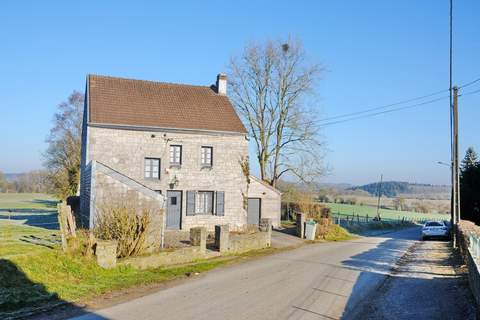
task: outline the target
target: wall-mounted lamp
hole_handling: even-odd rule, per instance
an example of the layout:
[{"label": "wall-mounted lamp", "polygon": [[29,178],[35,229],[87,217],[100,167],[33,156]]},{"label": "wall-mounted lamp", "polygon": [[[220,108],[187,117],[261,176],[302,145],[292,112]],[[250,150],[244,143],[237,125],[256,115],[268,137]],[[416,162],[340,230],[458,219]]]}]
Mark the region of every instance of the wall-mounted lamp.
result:
[{"label": "wall-mounted lamp", "polygon": [[174,175],[174,176],[170,182],[169,185],[170,185],[170,189],[174,189],[177,185],[178,187],[179,181],[176,175]]}]

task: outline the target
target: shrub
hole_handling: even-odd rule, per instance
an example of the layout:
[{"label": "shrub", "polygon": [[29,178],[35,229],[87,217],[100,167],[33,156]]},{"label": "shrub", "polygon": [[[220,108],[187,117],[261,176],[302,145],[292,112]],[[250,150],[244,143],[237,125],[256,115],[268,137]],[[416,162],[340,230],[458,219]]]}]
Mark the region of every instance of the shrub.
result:
[{"label": "shrub", "polygon": [[99,239],[106,240],[114,240],[118,241],[117,252],[117,257],[126,257],[143,253],[148,247],[146,243],[146,238],[151,221],[152,210],[146,207],[141,206],[138,201],[113,201],[113,204],[103,204],[97,209],[99,213],[96,218],[94,232],[95,236]]},{"label": "shrub", "polygon": [[89,230],[83,229],[79,229],[76,233],[76,237],[68,237],[68,252],[74,255],[80,255],[89,258],[93,255],[93,247],[95,243],[95,239],[93,235]]}]

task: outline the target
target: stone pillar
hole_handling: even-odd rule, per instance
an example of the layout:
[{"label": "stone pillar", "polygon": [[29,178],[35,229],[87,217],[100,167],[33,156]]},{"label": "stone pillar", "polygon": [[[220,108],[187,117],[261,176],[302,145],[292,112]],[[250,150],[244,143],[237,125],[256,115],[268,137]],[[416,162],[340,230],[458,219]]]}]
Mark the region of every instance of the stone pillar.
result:
[{"label": "stone pillar", "polygon": [[220,253],[224,253],[228,252],[229,248],[229,226],[227,225],[216,225],[215,228],[215,246],[219,249]]},{"label": "stone pillar", "polygon": [[268,232],[271,231],[272,227],[272,219],[270,218],[263,218],[259,220],[261,221],[260,222],[259,227],[260,231],[264,232]]},{"label": "stone pillar", "polygon": [[103,240],[97,240],[96,247],[97,264],[103,268],[107,269],[114,268],[116,265],[117,257],[116,259],[117,253],[117,241]]},{"label": "stone pillar", "polygon": [[303,239],[304,237],[305,219],[305,215],[302,213],[297,213],[296,216],[297,234],[297,236]]},{"label": "stone pillar", "polygon": [[265,232],[267,233],[266,240],[266,246],[269,247],[271,246],[272,225],[272,219],[270,218],[263,218],[260,220],[260,224],[259,227],[261,232]]},{"label": "stone pillar", "polygon": [[190,237],[191,245],[194,246],[199,246],[202,253],[206,252],[206,241],[207,237],[206,228],[204,227],[195,227],[190,229]]}]

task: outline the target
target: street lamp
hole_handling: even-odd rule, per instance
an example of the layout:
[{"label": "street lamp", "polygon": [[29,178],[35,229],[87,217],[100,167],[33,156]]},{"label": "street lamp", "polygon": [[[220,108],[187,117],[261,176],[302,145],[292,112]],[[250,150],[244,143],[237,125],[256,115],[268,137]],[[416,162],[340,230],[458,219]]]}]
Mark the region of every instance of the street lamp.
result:
[{"label": "street lamp", "polygon": [[437,164],[443,165],[448,167],[451,168],[452,167],[451,164],[446,163],[441,161],[437,161]]}]

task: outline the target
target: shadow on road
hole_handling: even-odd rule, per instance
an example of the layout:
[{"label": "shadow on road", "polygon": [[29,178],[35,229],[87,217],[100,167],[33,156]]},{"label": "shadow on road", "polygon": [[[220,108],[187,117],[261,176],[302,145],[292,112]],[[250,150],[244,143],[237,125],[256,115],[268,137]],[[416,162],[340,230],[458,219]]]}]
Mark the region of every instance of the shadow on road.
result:
[{"label": "shadow on road", "polygon": [[[87,313],[84,309],[78,306],[60,299],[56,293],[50,291],[43,285],[30,280],[11,260],[0,259],[0,319],[63,319],[61,313],[56,312],[54,316],[47,313],[54,309],[62,309],[69,310],[69,314],[80,315]],[[107,319],[99,317],[98,319]]]}]

